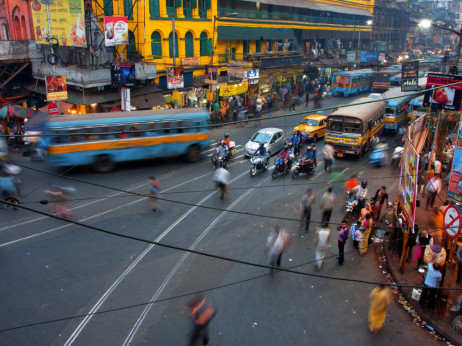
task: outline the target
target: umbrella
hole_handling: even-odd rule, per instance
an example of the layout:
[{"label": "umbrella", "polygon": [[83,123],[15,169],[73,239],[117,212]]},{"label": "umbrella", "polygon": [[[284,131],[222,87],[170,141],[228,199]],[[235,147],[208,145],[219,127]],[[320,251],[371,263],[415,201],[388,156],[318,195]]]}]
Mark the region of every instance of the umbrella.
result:
[{"label": "umbrella", "polygon": [[20,118],[24,118],[29,117],[36,112],[34,110],[30,108],[23,108],[19,110],[18,110],[14,113],[16,117]]},{"label": "umbrella", "polygon": [[6,117],[8,113],[8,106],[6,106],[0,109],[0,117]]},{"label": "umbrella", "polygon": [[43,112],[39,111],[36,111],[30,118],[26,124],[25,122],[25,126],[28,131],[44,131],[46,126],[46,124],[50,117],[48,113]]}]

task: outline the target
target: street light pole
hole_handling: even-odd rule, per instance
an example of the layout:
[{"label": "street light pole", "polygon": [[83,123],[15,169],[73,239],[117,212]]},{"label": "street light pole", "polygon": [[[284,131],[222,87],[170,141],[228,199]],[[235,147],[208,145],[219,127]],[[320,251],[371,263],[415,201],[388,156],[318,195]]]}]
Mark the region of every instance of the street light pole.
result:
[{"label": "street light pole", "polygon": [[[172,10],[172,45],[173,65],[175,75],[176,73],[176,49],[177,49],[176,45],[176,41],[175,22],[175,14],[176,8],[173,12]],[[178,102],[176,98],[174,98],[174,109],[177,109],[178,105]]]},{"label": "street light pole", "polygon": [[212,67],[214,65],[214,61],[215,43],[215,36],[216,24],[216,20],[226,17],[234,17],[238,15],[238,13],[236,12],[234,12],[224,16],[218,16],[214,15],[213,25],[212,38],[212,43],[211,62]]}]

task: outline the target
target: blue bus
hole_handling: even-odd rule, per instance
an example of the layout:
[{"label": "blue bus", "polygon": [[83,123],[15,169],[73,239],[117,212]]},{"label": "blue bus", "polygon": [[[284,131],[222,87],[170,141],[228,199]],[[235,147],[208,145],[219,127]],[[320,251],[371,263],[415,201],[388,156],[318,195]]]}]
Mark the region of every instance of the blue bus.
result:
[{"label": "blue bus", "polygon": [[333,95],[337,96],[342,94],[346,97],[353,95],[358,95],[360,92],[369,91],[371,90],[374,78],[375,72],[374,70],[366,69],[362,69],[360,70],[346,71],[334,73],[334,77],[335,79],[332,85],[332,91]]},{"label": "blue bus", "polygon": [[376,92],[383,92],[387,91],[390,87],[390,80],[391,78],[396,76],[401,75],[401,70],[392,68],[390,68],[380,71],[379,71],[375,74],[372,89]]},{"label": "blue bus", "polygon": [[400,87],[395,87],[382,94],[384,98],[397,97],[390,100],[385,100],[386,104],[385,113],[385,125],[384,129],[397,132],[400,126],[404,124],[406,120],[408,107],[409,102],[416,96],[413,92],[402,92]]},{"label": "blue bus", "polygon": [[203,109],[188,108],[183,110],[173,109],[126,112],[98,113],[57,117],[51,119],[47,125],[46,134],[50,136],[48,151],[48,158],[50,163],[55,166],[66,166],[91,165],[95,171],[103,173],[113,170],[116,163],[137,160],[185,155],[188,161],[192,162],[200,160],[201,152],[209,143],[210,133],[209,122],[209,114]]}]

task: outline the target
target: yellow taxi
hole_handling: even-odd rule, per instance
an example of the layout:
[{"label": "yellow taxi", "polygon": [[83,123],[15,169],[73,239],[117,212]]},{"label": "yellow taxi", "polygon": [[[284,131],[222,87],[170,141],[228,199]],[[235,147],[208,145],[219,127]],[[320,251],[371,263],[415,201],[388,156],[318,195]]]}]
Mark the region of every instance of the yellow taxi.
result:
[{"label": "yellow taxi", "polygon": [[316,142],[319,138],[324,137],[326,133],[327,121],[327,116],[320,114],[311,114],[303,119],[298,126],[294,127],[293,132],[297,131],[301,131],[303,141],[309,141]]}]

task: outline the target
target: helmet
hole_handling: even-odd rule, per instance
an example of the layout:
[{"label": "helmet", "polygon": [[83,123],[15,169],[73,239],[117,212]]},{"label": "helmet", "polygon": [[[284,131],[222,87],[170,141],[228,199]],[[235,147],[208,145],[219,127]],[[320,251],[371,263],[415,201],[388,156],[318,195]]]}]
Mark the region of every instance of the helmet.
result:
[{"label": "helmet", "polygon": [[361,185],[363,188],[367,187],[367,183],[368,185],[367,180],[363,180],[361,183]]},{"label": "helmet", "polygon": [[225,144],[225,141],[223,140],[222,139],[220,144],[223,145]]},{"label": "helmet", "polygon": [[309,147],[308,145],[306,148],[307,151],[310,151],[311,149],[310,145]]},{"label": "helmet", "polygon": [[224,136],[226,138],[230,137],[229,136],[229,133],[225,133]]}]

